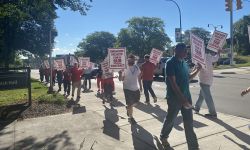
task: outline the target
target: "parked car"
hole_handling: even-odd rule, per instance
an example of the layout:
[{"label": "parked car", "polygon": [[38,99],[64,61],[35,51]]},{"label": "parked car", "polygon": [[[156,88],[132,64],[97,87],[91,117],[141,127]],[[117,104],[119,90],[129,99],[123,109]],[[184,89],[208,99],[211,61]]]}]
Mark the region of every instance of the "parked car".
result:
[{"label": "parked car", "polygon": [[219,58],[218,63],[217,61],[217,65],[229,65],[230,63],[230,58]]},{"label": "parked car", "polygon": [[165,77],[165,65],[166,61],[171,57],[162,57],[157,65],[155,70],[154,71],[154,75],[157,77],[161,75],[161,76]]}]

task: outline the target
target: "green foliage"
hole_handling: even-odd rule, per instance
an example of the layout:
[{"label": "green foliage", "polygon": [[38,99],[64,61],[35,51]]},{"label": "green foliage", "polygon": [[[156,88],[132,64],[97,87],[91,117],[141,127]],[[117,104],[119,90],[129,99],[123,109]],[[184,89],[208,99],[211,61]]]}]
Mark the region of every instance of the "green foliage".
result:
[{"label": "green foliage", "polygon": [[133,53],[142,57],[146,54],[151,53],[149,52],[153,49],[151,48],[156,48],[160,50],[164,50],[168,47],[170,46],[171,41],[165,32],[164,27],[164,23],[160,18],[138,17],[133,17],[133,18],[127,21],[128,25],[128,27],[123,29],[119,32],[117,41],[116,46],[122,47],[126,47],[128,52]]},{"label": "green foliage", "polygon": [[202,28],[196,27],[194,27],[190,29],[185,31],[184,38],[184,42],[186,45],[190,45],[190,32],[194,34],[204,40],[204,44],[207,45],[209,40],[211,37],[211,36],[210,32]]},{"label": "green foliage", "polygon": [[234,39],[235,43],[236,43],[234,48],[235,48],[238,53],[242,55],[250,55],[250,46],[249,39],[248,30],[247,26],[250,25],[250,15],[246,16],[245,16],[234,24]]},{"label": "green foliage", "polygon": [[49,37],[51,31],[51,41],[53,47],[54,39],[57,35],[57,32],[54,26],[54,20],[57,16],[56,13],[57,5],[64,9],[70,9],[74,11],[79,11],[83,15],[85,15],[87,10],[91,7],[85,1],[81,0],[57,0],[53,1],[49,0],[14,0],[10,1],[1,1],[0,4],[0,64],[4,62],[6,67],[12,62],[14,61],[16,51],[25,50],[39,56],[43,56],[50,52],[49,42],[50,44]]},{"label": "green foliage", "polygon": [[[32,101],[46,102],[49,103],[63,104],[65,103],[65,99],[64,99],[63,95],[59,94],[47,94],[48,88],[48,87],[42,84],[38,81],[34,79],[31,80],[32,94]],[[28,100],[28,92],[27,88],[25,89],[7,90],[0,91],[0,106],[14,104],[22,102],[27,102]]]},{"label": "green foliage", "polygon": [[75,52],[75,55],[79,57],[80,56],[85,56],[90,57],[92,62],[99,62],[103,60],[107,55],[107,49],[113,47],[116,41],[116,39],[114,35],[108,32],[100,31],[102,32],[95,32],[87,36],[85,40],[84,38],[78,45],[79,50]]}]

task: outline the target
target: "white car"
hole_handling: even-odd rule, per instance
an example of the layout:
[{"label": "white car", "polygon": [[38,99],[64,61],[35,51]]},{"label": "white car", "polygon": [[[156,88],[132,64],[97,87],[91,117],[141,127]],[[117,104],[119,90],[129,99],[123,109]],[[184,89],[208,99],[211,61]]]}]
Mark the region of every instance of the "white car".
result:
[{"label": "white car", "polygon": [[161,61],[158,63],[154,72],[154,75],[157,77],[161,75],[161,76],[165,77],[165,65],[166,61],[171,57],[163,57],[159,60]]}]

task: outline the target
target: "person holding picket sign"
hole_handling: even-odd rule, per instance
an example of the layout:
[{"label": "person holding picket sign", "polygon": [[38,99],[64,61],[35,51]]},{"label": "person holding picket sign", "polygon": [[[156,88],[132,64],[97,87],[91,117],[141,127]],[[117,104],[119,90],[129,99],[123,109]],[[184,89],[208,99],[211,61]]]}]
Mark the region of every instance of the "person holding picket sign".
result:
[{"label": "person holding picket sign", "polygon": [[206,118],[207,117],[217,118],[217,115],[215,107],[211,93],[210,88],[212,84],[213,80],[213,63],[217,62],[219,58],[220,52],[220,50],[217,55],[216,53],[207,49],[205,50],[206,64],[206,68],[202,68],[200,71],[198,77],[199,75],[200,89],[200,93],[194,109],[196,113],[199,113],[200,108],[204,100],[205,99],[209,112],[209,114],[205,114]]},{"label": "person holding picket sign", "polygon": [[[138,66],[136,65],[135,64],[135,56],[131,54],[128,57],[128,68],[123,71],[125,72],[119,71],[119,81],[123,81],[123,87],[126,103],[127,114],[129,118],[129,122],[132,124],[136,124],[136,122],[134,118],[133,117],[133,107],[139,102],[140,98],[140,91],[142,91],[141,74],[141,72]],[[139,84],[139,89],[138,86],[138,82]]]},{"label": "person holding picket sign", "polygon": [[156,67],[153,63],[149,61],[150,56],[147,53],[144,57],[145,62],[142,64],[141,69],[143,84],[144,94],[146,99],[145,103],[148,104],[150,104],[149,91],[154,100],[154,104],[155,103],[157,102],[157,98],[152,88],[153,77],[154,75],[154,71]]},{"label": "person holding picket sign", "polygon": [[58,89],[59,87],[58,92],[61,91],[61,87],[63,80],[63,71],[62,70],[58,70],[57,69],[56,74],[58,85]]},{"label": "person holding picket sign", "polygon": [[81,85],[81,77],[83,73],[83,69],[81,69],[78,67],[78,63],[74,63],[74,66],[71,70],[72,87],[72,100],[74,97],[75,88],[79,89],[77,91],[77,99],[80,99]]},{"label": "person holding picket sign", "polygon": [[64,91],[64,95],[65,97],[67,92],[67,96],[70,95],[71,80],[71,75],[69,66],[68,65],[65,71],[64,69],[63,75],[63,79]]}]

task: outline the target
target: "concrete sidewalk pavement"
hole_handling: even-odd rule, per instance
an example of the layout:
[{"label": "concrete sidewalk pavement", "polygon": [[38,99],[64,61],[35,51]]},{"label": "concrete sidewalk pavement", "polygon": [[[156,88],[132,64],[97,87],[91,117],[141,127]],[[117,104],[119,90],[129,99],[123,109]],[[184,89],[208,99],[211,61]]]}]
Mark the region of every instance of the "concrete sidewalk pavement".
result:
[{"label": "concrete sidewalk pavement", "polygon": [[[65,114],[30,119],[26,119],[22,121],[15,121],[7,126],[0,129],[0,150],[11,149],[71,149],[80,149],[85,150],[89,149],[100,150],[121,150],[125,149],[132,150],[132,149],[143,150],[163,149],[159,141],[159,136],[166,113],[167,109],[166,99],[159,99],[156,104],[147,105],[140,103],[133,112],[138,125],[130,125],[126,116],[125,101],[122,89],[116,87],[116,93],[115,97],[119,100],[114,102],[112,108],[108,103],[102,104],[102,100],[96,97],[94,92],[82,93],[79,105],[72,106],[74,112]],[[205,150],[229,150],[250,149],[250,130],[248,129],[249,119],[218,113],[218,119],[207,119],[202,115],[194,114],[194,129],[197,135],[200,149]],[[187,149],[183,124],[181,115],[179,113],[174,127],[170,135],[169,141],[173,149],[178,150]],[[92,83],[93,90],[96,91],[95,83]],[[204,109],[199,113],[203,114],[208,111]],[[145,97],[142,94],[141,103]]]}]

